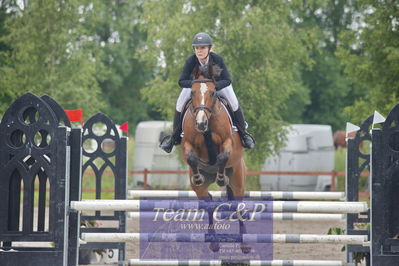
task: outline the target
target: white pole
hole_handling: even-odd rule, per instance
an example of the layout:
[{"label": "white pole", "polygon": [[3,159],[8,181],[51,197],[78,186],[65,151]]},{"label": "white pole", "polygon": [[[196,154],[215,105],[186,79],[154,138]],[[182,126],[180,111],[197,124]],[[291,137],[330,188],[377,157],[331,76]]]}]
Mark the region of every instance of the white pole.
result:
[{"label": "white pole", "polygon": [[[291,200],[345,200],[345,192],[306,192],[264,191],[245,191],[244,199],[258,199],[271,198],[274,200],[290,199]],[[182,199],[197,199],[197,194],[193,191],[186,191],[164,190],[128,190],[128,198],[148,198],[146,199],[155,198]],[[209,191],[213,198],[217,198],[226,197],[226,191]]]},{"label": "white pole", "polygon": [[325,213],[357,213],[364,212],[368,210],[368,206],[366,202],[329,202],[319,201],[321,202],[313,201],[273,201],[273,212],[294,212]]},{"label": "white pole", "polygon": [[[104,210],[115,211],[164,211],[168,209],[176,210],[179,209],[189,210],[187,209],[201,210],[209,208],[209,204],[213,204],[214,207],[219,206],[222,202],[186,201],[177,201],[147,200],[143,201],[137,200],[86,200],[82,201],[71,201],[71,208],[80,211]],[[358,213],[367,211],[368,207],[366,202],[334,202],[300,201],[245,201],[245,210],[257,210],[260,212],[264,206],[266,208],[261,212],[290,212],[313,213]],[[235,211],[238,203],[240,202],[224,202],[224,208],[229,208],[228,211]],[[219,209],[220,212],[226,209]]]},{"label": "white pole", "polygon": [[[295,266],[343,266],[347,264],[340,261],[316,260],[250,260],[250,261],[245,261],[246,265],[249,262],[249,266],[259,266],[263,265],[276,266],[284,266],[288,265]],[[153,260],[149,260],[129,259],[129,265],[146,265],[153,266],[151,265],[160,266],[170,266],[174,265],[185,266],[220,266],[224,264],[221,264],[229,261],[213,260]]]},{"label": "white pole", "polygon": [[[260,220],[269,220],[273,219],[273,221],[318,221],[322,222],[343,221],[347,218],[345,214],[335,214],[303,213],[262,213],[260,214],[256,213],[253,219],[257,221]],[[156,218],[156,212],[128,212],[128,218],[137,219],[141,218],[147,220],[151,219],[152,220]],[[186,217],[187,221],[195,220],[194,219],[193,215],[187,215]],[[220,219],[224,217],[223,213],[217,213],[217,217]],[[208,218],[208,213],[206,212],[202,218],[206,221]],[[157,217],[163,217],[164,212],[160,212]],[[230,215],[228,212],[226,215]],[[244,216],[245,218],[248,216]],[[236,218],[236,216],[233,217]]]},{"label": "white pole", "polygon": [[368,235],[324,235],[302,234],[228,234],[224,235],[218,234],[206,234],[164,233],[86,233],[82,233],[82,240],[86,242],[120,242],[137,241],[162,242],[230,242],[237,243],[241,242],[250,243],[315,243],[348,244],[362,245],[367,241]]}]

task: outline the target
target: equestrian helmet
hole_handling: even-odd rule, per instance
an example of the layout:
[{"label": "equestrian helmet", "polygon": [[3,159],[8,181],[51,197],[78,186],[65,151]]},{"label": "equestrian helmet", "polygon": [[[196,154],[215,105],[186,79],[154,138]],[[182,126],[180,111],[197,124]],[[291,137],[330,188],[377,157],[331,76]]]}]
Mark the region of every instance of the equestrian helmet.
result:
[{"label": "equestrian helmet", "polygon": [[212,46],[212,40],[210,36],[206,33],[201,32],[197,34],[196,34],[193,39],[192,44],[193,47],[200,46]]}]

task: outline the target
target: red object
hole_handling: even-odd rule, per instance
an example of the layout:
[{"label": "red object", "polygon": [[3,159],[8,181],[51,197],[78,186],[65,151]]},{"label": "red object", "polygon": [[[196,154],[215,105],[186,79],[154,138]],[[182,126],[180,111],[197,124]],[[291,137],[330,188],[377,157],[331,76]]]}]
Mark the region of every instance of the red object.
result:
[{"label": "red object", "polygon": [[78,109],[76,110],[64,110],[68,117],[71,123],[72,122],[78,122],[83,120],[83,111],[82,109]]},{"label": "red object", "polygon": [[121,130],[127,133],[125,134],[128,134],[128,122],[126,122],[122,124],[119,128]]}]

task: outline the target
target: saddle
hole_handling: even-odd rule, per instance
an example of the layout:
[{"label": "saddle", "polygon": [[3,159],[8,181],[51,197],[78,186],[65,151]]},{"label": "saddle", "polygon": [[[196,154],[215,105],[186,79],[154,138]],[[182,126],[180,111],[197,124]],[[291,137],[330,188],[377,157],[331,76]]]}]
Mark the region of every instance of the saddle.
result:
[{"label": "saddle", "polygon": [[228,98],[226,98],[221,95],[217,95],[217,97],[219,100],[224,106],[227,110],[230,117],[232,119],[233,125],[233,127],[235,123],[234,118],[234,112],[232,108],[227,99]]}]

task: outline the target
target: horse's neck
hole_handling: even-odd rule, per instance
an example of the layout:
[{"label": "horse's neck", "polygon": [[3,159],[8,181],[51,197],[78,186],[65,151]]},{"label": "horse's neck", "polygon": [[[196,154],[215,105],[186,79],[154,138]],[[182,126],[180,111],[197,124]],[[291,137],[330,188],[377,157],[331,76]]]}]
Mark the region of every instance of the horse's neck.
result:
[{"label": "horse's neck", "polygon": [[219,99],[218,98],[216,104],[215,102],[214,111],[213,109],[214,114],[211,118],[211,130],[217,131],[221,133],[222,136],[230,135],[231,131],[232,125],[230,124],[229,115],[227,110]]},{"label": "horse's neck", "polygon": [[[220,98],[216,98],[216,101],[212,109],[212,114],[209,121],[210,123],[210,128],[209,130],[213,133],[225,138],[231,131],[231,126],[228,112],[219,99]],[[203,134],[199,133],[197,133],[201,135]],[[194,122],[195,124],[195,119]]]}]

